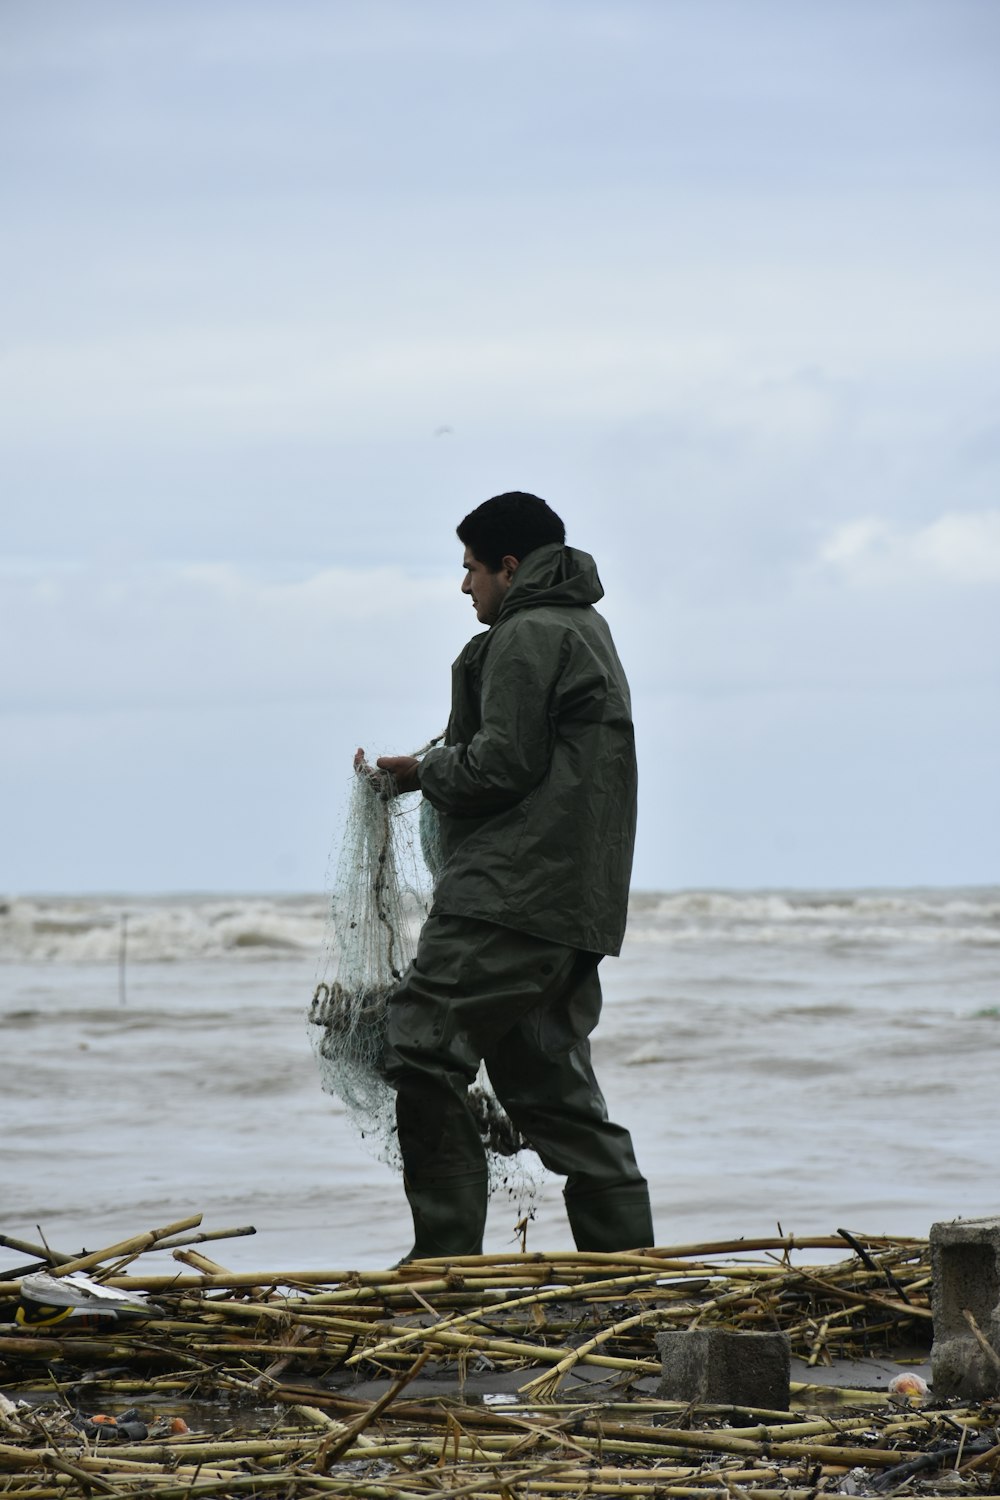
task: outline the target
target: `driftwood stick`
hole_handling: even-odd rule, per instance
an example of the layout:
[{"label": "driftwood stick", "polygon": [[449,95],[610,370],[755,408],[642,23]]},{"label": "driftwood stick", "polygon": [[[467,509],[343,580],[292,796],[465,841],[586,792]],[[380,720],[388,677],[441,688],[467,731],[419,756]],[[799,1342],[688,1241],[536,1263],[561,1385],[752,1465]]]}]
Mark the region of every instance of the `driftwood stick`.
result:
[{"label": "driftwood stick", "polygon": [[[614,1293],[620,1296],[658,1280],[658,1273],[641,1273],[588,1284],[586,1290],[588,1299],[600,1294]],[[524,1306],[540,1306],[552,1301],[566,1301],[568,1293],[564,1286],[540,1291],[534,1290],[522,1296],[504,1301],[501,1308],[505,1314]],[[423,1336],[424,1329],[415,1327],[382,1342],[372,1348],[356,1353],[345,1363],[352,1365],[369,1358],[376,1358],[395,1347],[417,1341]],[[451,1328],[455,1329],[477,1320],[481,1314],[482,1308],[477,1304],[472,1309],[462,1311],[436,1325],[439,1330]],[[700,1289],[709,1283],[706,1278],[699,1278],[695,1289]]]},{"label": "driftwood stick", "polygon": [[[503,1356],[527,1362],[542,1362],[558,1365],[566,1355],[564,1349],[491,1336],[464,1334],[431,1326],[421,1330],[422,1341],[427,1344],[440,1345],[445,1348]],[[659,1362],[641,1359],[631,1360],[589,1353],[581,1357],[587,1362],[608,1368],[627,1371],[637,1374],[660,1374],[661,1366]],[[407,1331],[396,1325],[390,1325],[389,1332],[396,1333]]]},{"label": "driftwood stick", "polygon": [[83,1487],[83,1493],[88,1496],[92,1489],[96,1489],[99,1493],[116,1494],[116,1486],[99,1475],[71,1463],[57,1453],[49,1452],[44,1455],[43,1462],[49,1468],[67,1475]]},{"label": "driftwood stick", "polygon": [[39,1245],[10,1236],[0,1235],[0,1246],[4,1247],[29,1256],[36,1260],[51,1266],[72,1260],[72,1256],[54,1251],[44,1246]]},{"label": "driftwood stick", "polygon": [[[843,1238],[827,1236],[807,1237],[786,1236],[780,1239],[738,1240],[668,1248],[654,1253],[609,1255],[592,1252],[562,1252],[557,1255],[529,1254],[430,1259],[395,1270],[358,1271],[353,1269],[251,1271],[224,1277],[200,1277],[196,1275],[108,1277],[108,1284],[127,1290],[167,1291],[172,1289],[253,1287],[266,1284],[341,1288],[335,1296],[376,1298],[415,1283],[427,1295],[426,1280],[415,1273],[421,1265],[427,1267],[435,1286],[442,1282],[444,1291],[492,1287],[509,1275],[512,1285],[534,1282],[565,1282],[603,1267],[617,1268],[619,1277],[630,1271],[656,1271],[669,1275],[718,1274],[718,1268],[697,1264],[705,1256],[766,1250],[843,1248]],[[793,1278],[803,1273],[787,1265],[726,1266],[727,1276],[752,1280]],[[907,1257],[926,1252],[926,1241],[912,1238],[867,1237],[867,1244]],[[135,1240],[99,1253],[91,1263],[135,1250]],[[853,1260],[842,1267],[824,1268],[826,1276],[857,1271]],[[16,1291],[18,1282],[0,1283],[0,1294]],[[697,1257],[694,1266],[683,1257]],[[201,1215],[186,1223],[199,1224]],[[85,1268],[77,1261],[71,1268]]]},{"label": "driftwood stick", "polygon": [[228,1276],[232,1274],[228,1269],[193,1249],[174,1249],[172,1258],[187,1265],[193,1269],[211,1276]]},{"label": "driftwood stick", "polygon": [[201,1231],[197,1233],[179,1236],[159,1241],[156,1248],[160,1250],[170,1250],[187,1245],[247,1236],[256,1235],[257,1231],[254,1225],[236,1227],[209,1231]]},{"label": "driftwood stick", "polygon": [[597,1348],[632,1327],[639,1326],[658,1320],[659,1310],[653,1309],[636,1315],[603,1329],[589,1340],[569,1352],[552,1368],[519,1388],[519,1395],[530,1395],[537,1392],[552,1396],[561,1380],[577,1363],[587,1360]]},{"label": "driftwood stick", "polygon": [[837,1232],[851,1247],[869,1270],[881,1271],[892,1288],[904,1303],[908,1303],[909,1299],[905,1290],[889,1269],[879,1266],[866,1249],[855,1236],[845,1229],[839,1227]]},{"label": "driftwood stick", "polygon": [[799,1271],[795,1273],[797,1278],[818,1288],[831,1297],[850,1302],[859,1301],[906,1317],[932,1319],[932,1310],[914,1304],[907,1299],[905,1303],[895,1302],[886,1297],[860,1291],[856,1288],[841,1288],[832,1281],[828,1274],[820,1275]]},{"label": "driftwood stick", "polygon": [[430,1351],[424,1351],[411,1366],[366,1412],[347,1428],[341,1436],[328,1438],[324,1443],[317,1457],[317,1468],[321,1470],[333,1463],[351,1447],[367,1426],[381,1414],[420,1371],[430,1357]]},{"label": "driftwood stick", "polygon": [[1000,1461],[1000,1443],[979,1454],[961,1467],[958,1471],[961,1476],[985,1466],[992,1460]]},{"label": "driftwood stick", "polygon": [[198,1214],[176,1222],[160,1229],[155,1229],[117,1243],[105,1249],[62,1262],[52,1270],[52,1275],[61,1277],[77,1271],[87,1271],[104,1261],[131,1255],[153,1247],[159,1240],[199,1225],[203,1215]]}]

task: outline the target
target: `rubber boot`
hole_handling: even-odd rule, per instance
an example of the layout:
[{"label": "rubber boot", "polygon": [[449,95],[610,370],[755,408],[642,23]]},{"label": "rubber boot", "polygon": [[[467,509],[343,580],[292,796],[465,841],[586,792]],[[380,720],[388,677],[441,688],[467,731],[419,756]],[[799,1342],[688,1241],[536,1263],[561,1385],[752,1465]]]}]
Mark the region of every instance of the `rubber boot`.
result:
[{"label": "rubber boot", "polygon": [[413,1217],[415,1242],[405,1261],[427,1257],[481,1255],[488,1200],[488,1178],[484,1172],[439,1178],[422,1178],[418,1183],[408,1176],[404,1176],[404,1187]]},{"label": "rubber boot", "polygon": [[563,1195],[576,1249],[584,1251],[611,1252],[651,1248],[655,1243],[647,1185],[641,1180],[588,1191],[566,1190]]}]

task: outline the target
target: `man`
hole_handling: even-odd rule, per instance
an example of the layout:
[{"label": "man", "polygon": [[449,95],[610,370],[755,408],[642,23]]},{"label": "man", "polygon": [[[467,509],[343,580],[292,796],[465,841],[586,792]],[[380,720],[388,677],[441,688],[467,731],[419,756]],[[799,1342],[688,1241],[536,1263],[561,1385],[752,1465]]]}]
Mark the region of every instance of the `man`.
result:
[{"label": "man", "polygon": [[648,1192],[626,1130],[610,1122],[592,1069],[588,1037],[600,1016],[599,958],[619,952],[624,932],[636,817],[636,771],[628,685],[606,623],[592,606],[604,595],[592,557],[565,545],[565,526],[543,499],[517,491],[488,499],[456,528],[465,547],[463,588],[487,630],[474,636],[454,664],[452,707],[445,743],[422,756],[379,758],[401,792],[418,789],[438,813],[443,860],[415,959],[389,1001],[386,1075],[396,1090],[398,1134],[416,1239],[410,1257],[481,1253],[489,1186],[483,1143],[465,1101],[483,1059],[497,1097],[547,1168],[567,1178],[564,1195],[575,1244],[582,1250],[612,1251],[653,1245]]}]

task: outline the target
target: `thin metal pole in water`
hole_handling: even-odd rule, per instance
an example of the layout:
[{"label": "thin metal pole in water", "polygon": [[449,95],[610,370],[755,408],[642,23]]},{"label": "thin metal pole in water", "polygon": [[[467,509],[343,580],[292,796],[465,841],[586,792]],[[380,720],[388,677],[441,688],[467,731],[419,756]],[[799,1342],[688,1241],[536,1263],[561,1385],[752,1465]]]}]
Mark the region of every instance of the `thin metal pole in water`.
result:
[{"label": "thin metal pole in water", "polygon": [[127,942],[127,914],[123,913],[121,917],[121,924],[119,954],[119,981],[118,985],[119,1003],[123,1007],[126,1003],[126,964]]}]

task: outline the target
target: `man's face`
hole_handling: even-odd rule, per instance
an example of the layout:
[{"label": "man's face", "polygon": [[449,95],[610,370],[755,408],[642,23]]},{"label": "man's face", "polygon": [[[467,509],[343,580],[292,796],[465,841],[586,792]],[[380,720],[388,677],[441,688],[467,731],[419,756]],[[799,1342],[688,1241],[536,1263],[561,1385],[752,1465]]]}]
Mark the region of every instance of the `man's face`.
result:
[{"label": "man's face", "polygon": [[475,557],[470,548],[466,547],[463,560],[465,571],[461,587],[463,593],[470,595],[480,623],[490,626],[495,623],[505,596],[517,567],[517,560],[512,557],[504,557],[501,569],[495,573]]}]

